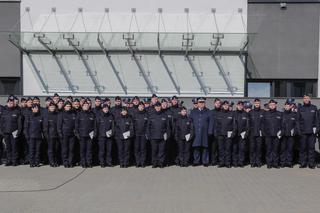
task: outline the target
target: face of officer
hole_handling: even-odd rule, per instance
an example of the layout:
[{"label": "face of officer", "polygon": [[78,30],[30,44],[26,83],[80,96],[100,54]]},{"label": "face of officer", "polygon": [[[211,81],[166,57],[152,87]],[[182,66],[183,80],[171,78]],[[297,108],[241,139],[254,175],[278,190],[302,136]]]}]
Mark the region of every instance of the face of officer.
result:
[{"label": "face of officer", "polygon": [[200,102],[199,101],[197,105],[199,109],[203,109],[205,105],[205,102],[201,101]]},{"label": "face of officer", "polygon": [[80,102],[75,102],[74,101],[73,106],[75,109],[79,109],[80,105]]},{"label": "face of officer", "polygon": [[181,115],[184,116],[188,115],[187,114],[187,110],[183,109],[181,111]]},{"label": "face of officer", "polygon": [[224,104],[223,106],[222,104],[223,109],[227,111],[229,110],[229,105],[228,104]]},{"label": "face of officer", "polygon": [[7,103],[7,107],[11,108],[14,107],[14,101],[10,101]]},{"label": "face of officer", "polygon": [[101,105],[101,100],[97,99],[95,101],[95,106],[98,107]]},{"label": "face of officer", "polygon": [[40,104],[40,100],[36,99],[34,99],[33,102],[35,104]]},{"label": "face of officer", "polygon": [[310,96],[304,96],[303,99],[303,103],[305,104],[309,104],[311,100]]},{"label": "face of officer", "polygon": [[277,106],[276,103],[269,103],[269,109],[272,110],[276,109]]},{"label": "face of officer", "polygon": [[128,114],[127,110],[122,110],[121,113],[122,116],[126,116]]},{"label": "face of officer", "polygon": [[24,108],[26,107],[26,101],[22,101],[21,103],[21,107]]},{"label": "face of officer", "polygon": [[151,98],[151,101],[153,105],[158,101],[158,97],[155,97]]},{"label": "face of officer", "polygon": [[166,102],[162,102],[161,104],[161,108],[164,109],[166,109],[168,107],[168,103]]},{"label": "face of officer", "polygon": [[287,104],[286,105],[285,103],[284,108],[286,111],[290,111],[292,109],[291,105]]},{"label": "face of officer", "polygon": [[193,108],[197,108],[198,106],[198,104],[196,103],[192,105],[195,107]]},{"label": "face of officer", "polygon": [[256,108],[260,108],[261,102],[259,101],[255,101],[254,104],[255,109]]},{"label": "face of officer", "polygon": [[159,105],[155,106],[155,110],[158,112],[161,111],[161,106],[157,106]]},{"label": "face of officer", "polygon": [[217,109],[221,108],[221,102],[222,101],[218,100],[214,102],[214,107]]},{"label": "face of officer", "polygon": [[48,107],[49,112],[54,112],[56,108],[55,105],[52,105]]},{"label": "face of officer", "polygon": [[115,104],[116,106],[120,106],[121,102],[121,100],[117,99],[119,100],[115,100]]},{"label": "face of officer", "polygon": [[68,104],[64,106],[64,110],[66,111],[70,111],[71,109],[71,105]]},{"label": "face of officer", "polygon": [[245,111],[246,112],[248,113],[252,110],[250,108],[246,108]]},{"label": "face of officer", "polygon": [[83,112],[84,111],[88,111],[89,109],[89,104],[88,103],[84,103],[82,107]]},{"label": "face of officer", "polygon": [[54,96],[56,97],[53,97],[53,101],[56,105],[57,104],[60,98],[58,96]]},{"label": "face of officer", "polygon": [[171,100],[172,105],[174,106],[178,104],[178,100],[174,98],[174,99]]},{"label": "face of officer", "polygon": [[101,110],[105,113],[108,113],[109,112],[109,108],[107,107],[105,107]]},{"label": "face of officer", "polygon": [[242,111],[244,107],[243,108],[243,104],[237,104],[237,110]]},{"label": "face of officer", "polygon": [[62,109],[64,105],[64,102],[60,102],[62,101],[58,102],[58,109]]},{"label": "face of officer", "polygon": [[139,112],[140,111],[143,111],[144,109],[144,105],[140,104],[138,107]]},{"label": "face of officer", "polygon": [[150,105],[150,103],[145,103],[145,105],[144,103],[145,107],[149,107]]},{"label": "face of officer", "polygon": [[30,108],[31,108],[32,104],[32,100],[28,100],[26,104],[27,107]]},{"label": "face of officer", "polygon": [[138,99],[134,99],[132,102],[134,106],[137,106],[139,104],[139,100]]},{"label": "face of officer", "polygon": [[39,108],[37,107],[33,107],[32,110],[33,113],[38,113],[39,112]]}]

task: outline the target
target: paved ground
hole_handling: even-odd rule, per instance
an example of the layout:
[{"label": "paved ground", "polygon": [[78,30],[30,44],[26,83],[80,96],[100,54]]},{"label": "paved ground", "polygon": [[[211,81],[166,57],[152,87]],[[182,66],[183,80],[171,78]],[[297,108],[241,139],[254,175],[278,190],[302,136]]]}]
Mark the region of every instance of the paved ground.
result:
[{"label": "paved ground", "polygon": [[[172,167],[163,169],[141,168],[132,168],[122,169],[118,167],[102,169],[98,167],[86,170],[81,174],[82,168],[69,169],[44,167],[32,169],[26,166],[21,166],[14,168],[9,168],[0,166],[0,213],[13,212],[105,212],[111,213],[116,212],[122,213],[139,212],[153,213],[162,212],[172,213],[176,212],[183,213],[190,212],[195,213],[220,212],[268,213],[272,212],[283,213],[308,213],[319,212],[320,206],[320,169],[313,170],[296,168],[291,169],[269,170],[265,168],[235,168],[231,169],[195,167],[184,168]],[[4,192],[6,191],[37,190],[47,189],[51,191],[17,192]],[[80,175],[58,188],[58,186],[80,173]]]}]

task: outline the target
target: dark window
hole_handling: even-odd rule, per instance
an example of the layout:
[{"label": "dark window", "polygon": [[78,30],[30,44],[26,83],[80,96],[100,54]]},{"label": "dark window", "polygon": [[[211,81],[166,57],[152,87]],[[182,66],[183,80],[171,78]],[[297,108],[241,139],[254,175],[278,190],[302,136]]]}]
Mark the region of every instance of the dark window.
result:
[{"label": "dark window", "polygon": [[21,91],[20,78],[0,78],[0,95],[6,95],[10,94],[21,95]]}]

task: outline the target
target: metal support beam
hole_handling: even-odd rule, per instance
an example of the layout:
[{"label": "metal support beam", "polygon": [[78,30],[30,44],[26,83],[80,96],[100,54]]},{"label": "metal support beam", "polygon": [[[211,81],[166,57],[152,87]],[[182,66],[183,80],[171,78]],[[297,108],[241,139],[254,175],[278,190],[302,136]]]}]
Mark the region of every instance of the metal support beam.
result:
[{"label": "metal support beam", "polygon": [[49,93],[49,89],[47,83],[46,85],[45,81],[41,75],[40,72],[31,56],[30,52],[25,49],[15,42],[10,39],[9,38],[9,42],[19,49],[20,51],[26,55],[33,69],[32,69],[34,73],[40,82],[43,88],[46,93]]},{"label": "metal support beam", "polygon": [[73,43],[74,37],[72,38],[68,37],[64,37],[68,42],[70,46],[74,49],[74,52],[78,55],[86,69],[88,74],[90,77],[95,87],[95,88],[100,95],[103,92],[102,87],[99,83],[91,69],[87,61],[88,60],[84,58],[83,53],[82,51],[78,49],[76,44]]},{"label": "metal support beam", "polygon": [[172,73],[169,68],[167,64],[164,59],[164,57],[161,51],[160,45],[160,41],[159,34],[158,32],[157,42],[159,53],[160,54],[158,54],[161,61],[168,75],[178,94],[180,95],[180,88],[173,77]]},{"label": "metal support beam", "polygon": [[[65,69],[61,61],[57,56],[54,50],[53,50],[48,46],[47,42],[45,42],[42,38],[38,36],[39,37],[37,37],[40,44],[52,55],[60,69],[61,72],[64,77],[69,88],[74,95],[76,92],[76,86],[74,86],[71,79],[70,78],[68,73]],[[51,41],[48,42],[51,43]]]},{"label": "metal support beam", "polygon": [[231,80],[230,81],[229,77],[225,71],[222,65],[219,60],[216,56],[211,57],[213,58],[220,72],[220,73],[222,76],[227,86],[228,90],[233,96],[234,92],[238,90],[237,88],[233,86]]},{"label": "metal support beam", "polygon": [[126,45],[127,45],[132,56],[144,79],[151,93],[155,94],[156,92],[148,76],[140,62],[135,53],[135,52],[132,47],[132,46],[136,45],[131,43],[134,38],[135,37],[130,37],[128,34],[127,38],[124,34],[123,36],[123,39],[126,40]]},{"label": "metal support beam", "polygon": [[123,90],[126,95],[128,94],[127,92],[127,88],[126,86],[120,77],[119,73],[115,67],[113,61],[112,62],[111,57],[108,52],[106,48],[104,47],[103,43],[104,42],[100,40],[99,35],[98,33],[97,41],[99,45],[104,53],[107,59],[107,60],[111,67],[115,75]]},{"label": "metal support beam", "polygon": [[204,82],[200,75],[200,74],[196,68],[195,67],[191,59],[190,58],[189,53],[190,49],[189,49],[193,44],[192,40],[194,40],[194,34],[193,36],[192,34],[190,38],[188,33],[186,36],[183,35],[182,39],[186,41],[185,43],[183,40],[182,45],[182,46],[186,48],[185,51],[185,58],[188,62],[193,72],[196,77],[199,84],[201,88],[201,89],[204,93],[206,96],[209,93],[207,87],[206,87]]}]

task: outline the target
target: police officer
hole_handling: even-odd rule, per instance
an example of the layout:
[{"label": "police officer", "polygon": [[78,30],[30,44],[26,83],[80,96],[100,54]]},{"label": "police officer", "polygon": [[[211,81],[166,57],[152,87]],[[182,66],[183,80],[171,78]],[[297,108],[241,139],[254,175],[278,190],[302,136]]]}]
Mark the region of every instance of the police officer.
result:
[{"label": "police officer", "polygon": [[180,113],[176,119],[175,126],[175,130],[174,135],[176,140],[178,144],[178,155],[181,168],[182,167],[187,167],[189,166],[190,156],[190,150],[192,141],[194,137],[194,128],[192,119],[187,115],[187,109],[183,106]]},{"label": "police officer", "polygon": [[146,154],[147,150],[146,145],[147,141],[146,137],[147,137],[147,131],[148,118],[148,114],[145,109],[144,104],[143,102],[140,102],[138,106],[138,111],[133,114],[133,118],[135,131],[134,150],[136,165],[138,167],[145,167],[146,161]]},{"label": "police officer", "polygon": [[293,166],[293,148],[295,136],[301,135],[300,134],[299,122],[297,113],[293,111],[293,102],[291,99],[287,99],[284,106],[283,118],[282,127],[283,135],[281,140],[280,151],[280,166],[283,167],[287,166],[288,167],[292,168]]},{"label": "police officer", "polygon": [[43,117],[40,112],[40,105],[38,104],[32,104],[32,115],[28,116],[25,128],[26,137],[29,142],[29,147],[30,167],[39,167],[40,165],[41,144],[43,139]]},{"label": "police officer", "polygon": [[96,118],[96,130],[98,130],[94,133],[97,135],[99,147],[99,159],[100,165],[102,168],[106,166],[111,167],[112,165],[112,150],[114,131],[115,133],[114,125],[115,121],[113,116],[110,112],[109,104],[105,103],[102,105],[102,109],[101,111]]},{"label": "police officer", "polygon": [[61,148],[62,162],[64,166],[65,167],[72,167],[74,163],[74,156],[75,134],[75,126],[76,114],[72,109],[72,104],[68,101],[66,101],[64,107],[64,111],[58,115],[58,134],[60,139],[62,150]]},{"label": "police officer", "polygon": [[213,166],[217,165],[218,159],[218,141],[217,128],[215,125],[217,124],[217,120],[218,114],[221,110],[221,100],[218,98],[217,97],[214,101],[214,110],[213,108],[210,112],[210,122],[209,129],[210,133],[209,137],[210,143],[210,164]]},{"label": "police officer", "polygon": [[59,165],[59,145],[58,122],[58,113],[56,109],[56,106],[52,100],[48,106],[48,112],[43,118],[43,130],[44,136],[48,143],[48,153],[49,163],[51,167],[58,167]]},{"label": "police officer", "polygon": [[283,134],[282,129],[282,113],[277,110],[277,103],[275,100],[271,99],[268,104],[268,108],[269,110],[264,113],[264,116],[262,120],[263,124],[263,128],[262,132],[265,137],[266,151],[266,158],[267,168],[279,168],[279,154],[280,140]]},{"label": "police officer", "polygon": [[166,149],[165,151],[166,143],[167,139],[169,138],[171,134],[170,123],[168,116],[164,113],[162,112],[161,107],[161,103],[157,101],[154,105],[154,109],[155,111],[150,115],[148,123],[147,132],[148,139],[151,141],[152,151],[152,167],[154,168],[158,167],[163,168],[164,166],[166,155]]},{"label": "police officer", "polygon": [[112,113],[115,119],[116,121],[117,119],[121,114],[122,108],[122,102],[121,97],[118,96],[116,97],[115,98],[114,106],[110,109],[111,115]]},{"label": "police officer", "polygon": [[129,110],[129,114],[132,116],[139,111],[138,109],[139,103],[140,105],[140,100],[138,96],[135,96],[132,100],[132,106]]},{"label": "police officer", "polygon": [[300,149],[299,154],[300,168],[304,168],[308,166],[310,168],[315,168],[315,149],[316,135],[318,131],[318,121],[317,108],[315,105],[311,104],[311,100],[309,95],[304,95],[303,100],[303,105],[301,105],[298,109],[298,114],[300,131],[301,135],[300,142]]},{"label": "police officer", "polygon": [[192,113],[190,117],[193,121],[194,126],[195,130],[195,135],[194,140],[192,144],[193,150],[194,148],[193,157],[193,166],[197,166],[201,164],[201,162],[204,166],[208,166],[209,162],[208,145],[208,132],[210,135],[209,128],[210,115],[208,107],[206,109],[205,103],[206,99],[201,97],[200,96],[197,100],[197,109]]},{"label": "police officer", "polygon": [[237,106],[237,108],[235,112],[236,128],[236,134],[237,132],[235,139],[233,140],[232,155],[233,166],[237,167],[238,166],[243,167],[245,163],[246,158],[247,138],[249,134],[249,115],[244,110],[244,105],[243,101],[238,101],[236,108]]},{"label": "police officer", "polygon": [[249,138],[250,142],[250,161],[251,167],[261,167],[262,163],[262,142],[263,144],[262,137],[262,123],[264,111],[260,108],[261,106],[261,102],[259,98],[255,98],[254,101],[254,107],[249,113],[249,118],[250,134]]},{"label": "police officer", "polygon": [[2,132],[4,136],[6,147],[7,155],[7,159],[6,166],[12,166],[10,165],[17,166],[18,164],[18,155],[17,144],[18,138],[22,131],[22,120],[20,110],[16,108],[14,103],[15,99],[12,95],[10,95],[7,101],[7,105],[3,111],[0,123]]},{"label": "police officer", "polygon": [[230,105],[228,101],[224,101],[222,104],[222,108],[220,112],[218,113],[217,114],[216,124],[217,130],[216,130],[218,138],[219,161],[219,167],[224,167],[225,165],[228,169],[229,168],[231,167],[232,145],[232,141],[235,135],[236,127],[236,121],[234,112],[229,109]]},{"label": "police officer", "polygon": [[95,105],[93,109],[92,110],[96,117],[97,117],[99,113],[101,113],[102,106],[102,102],[101,97],[97,96],[95,98]]},{"label": "police officer", "polygon": [[127,107],[122,107],[121,112],[120,114],[115,121],[115,137],[117,145],[118,151],[118,156],[119,160],[120,168],[127,168],[129,165],[130,156],[131,140],[134,136],[134,130],[132,117],[128,114],[128,110]]},{"label": "police officer", "polygon": [[[32,108],[32,98],[30,97],[29,96],[26,100],[26,105],[25,107],[21,109],[22,123],[24,127],[28,124],[26,124],[28,118],[32,113],[31,106]],[[29,149],[28,140],[26,139],[25,132],[25,128],[23,128],[23,133],[21,136],[21,144],[23,151],[23,164],[29,164]]]},{"label": "police officer", "polygon": [[92,142],[95,135],[95,115],[90,108],[90,103],[86,100],[83,104],[82,108],[82,112],[81,110],[76,117],[75,126],[75,133],[76,137],[80,140],[80,159],[81,157],[80,163],[83,168],[89,167],[90,169],[92,166]]}]

